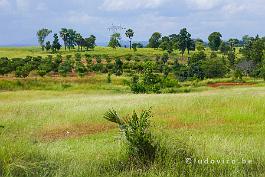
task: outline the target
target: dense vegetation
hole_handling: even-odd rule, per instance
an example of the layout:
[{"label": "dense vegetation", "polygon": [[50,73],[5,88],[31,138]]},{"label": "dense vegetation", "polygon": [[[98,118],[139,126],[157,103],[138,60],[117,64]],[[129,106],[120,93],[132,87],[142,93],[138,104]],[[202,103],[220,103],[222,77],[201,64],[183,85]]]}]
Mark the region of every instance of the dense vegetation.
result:
[{"label": "dense vegetation", "polygon": [[[212,78],[232,78],[237,81],[241,81],[244,76],[256,78],[261,78],[265,79],[265,56],[264,54],[265,42],[264,38],[244,38],[245,41],[242,47],[237,47],[238,43],[231,39],[229,45],[216,39],[220,49],[219,51],[210,50],[204,47],[205,44],[196,42],[197,49],[190,54],[189,49],[183,48],[178,56],[178,49],[174,49],[173,52],[166,51],[150,55],[142,54],[139,52],[135,52],[113,56],[106,54],[94,54],[78,52],[62,55],[61,53],[49,55],[43,57],[39,56],[20,58],[10,58],[2,57],[0,60],[0,75],[9,75],[13,73],[16,77],[24,78],[30,75],[45,77],[46,75],[53,76],[59,75],[65,77],[71,75],[77,75],[82,78],[90,73],[108,73],[108,82],[111,82],[111,75],[121,76],[124,75],[132,78],[128,84],[134,93],[160,93],[162,89],[179,87],[179,82],[202,80]],[[156,46],[154,44],[156,34],[151,37],[149,45],[156,48],[162,45],[168,46],[167,42],[172,46],[178,45],[173,41],[179,41],[171,38],[157,40],[160,45]],[[182,31],[179,33],[184,35],[188,33],[184,30],[185,32]],[[214,38],[215,33],[208,38]],[[220,39],[220,34],[216,36]],[[184,56],[186,49],[188,52]],[[189,39],[184,43],[188,43]]]},{"label": "dense vegetation", "polygon": [[[40,45],[42,49],[47,51],[52,50],[51,54],[45,57],[37,56],[29,56],[25,58],[10,58],[2,57],[0,61],[0,75],[7,75],[13,72],[16,77],[26,77],[33,73],[42,77],[49,75],[60,75],[64,77],[71,75],[76,75],[83,77],[92,72],[101,73],[108,73],[108,82],[111,82],[111,74],[118,76],[125,75],[131,77],[130,88],[135,93],[147,93],[152,92],[159,93],[161,89],[165,88],[178,87],[178,83],[189,80],[201,80],[209,78],[220,78],[229,77],[235,80],[242,81],[243,76],[265,79],[265,57],[264,53],[265,45],[265,38],[244,36],[241,41],[237,39],[230,39],[226,41],[221,40],[222,36],[219,32],[214,32],[209,35],[209,40],[208,45],[200,39],[195,40],[191,38],[191,34],[185,28],[180,30],[179,34],[174,34],[162,37],[159,32],[155,32],[150,38],[148,47],[164,51],[154,55],[142,55],[136,52],[138,47],[144,47],[136,43],[131,44],[134,33],[133,29],[128,29],[125,34],[130,41],[130,49],[134,48],[134,52],[113,57],[107,54],[100,54],[94,55],[89,52],[82,53],[83,48],[94,50],[95,46],[96,37],[92,35],[88,38],[84,38],[78,33],[72,29],[62,28],[59,33],[64,43],[65,49],[71,51],[77,46],[78,53],[65,54],[57,53],[62,47],[55,32],[53,42],[47,41],[45,46],[45,38],[53,31],[46,29],[39,30],[37,34]],[[114,51],[117,47],[121,47],[120,40],[121,34],[115,32],[110,38],[109,45]],[[210,51],[206,48],[209,47]]]}]

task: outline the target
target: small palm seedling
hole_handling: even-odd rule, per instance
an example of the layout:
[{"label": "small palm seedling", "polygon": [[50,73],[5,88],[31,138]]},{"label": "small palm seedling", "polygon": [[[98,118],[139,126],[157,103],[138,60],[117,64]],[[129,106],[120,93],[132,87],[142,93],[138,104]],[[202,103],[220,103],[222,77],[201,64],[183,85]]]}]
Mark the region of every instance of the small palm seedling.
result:
[{"label": "small palm seedling", "polygon": [[150,109],[144,111],[138,116],[134,110],[132,117],[131,115],[131,118],[123,118],[119,116],[115,110],[109,110],[109,111],[105,113],[104,118],[119,125],[121,131],[125,133],[126,140],[128,147],[128,154],[130,159],[132,160],[136,160],[136,161],[146,165],[148,162],[152,162],[154,160],[157,148],[157,146],[154,142],[153,137],[149,129],[150,127],[150,121],[151,113]]}]

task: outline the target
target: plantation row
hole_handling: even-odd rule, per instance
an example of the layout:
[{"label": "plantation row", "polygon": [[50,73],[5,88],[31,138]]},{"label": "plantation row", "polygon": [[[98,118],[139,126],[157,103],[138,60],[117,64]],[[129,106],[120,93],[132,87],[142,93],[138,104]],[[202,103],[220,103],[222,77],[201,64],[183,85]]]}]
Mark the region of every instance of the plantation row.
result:
[{"label": "plantation row", "polygon": [[5,57],[0,58],[0,74],[2,76],[14,73],[15,77],[28,77],[31,72],[36,72],[39,76],[43,77],[49,74],[58,74],[64,77],[72,73],[76,73],[77,75],[81,77],[85,76],[88,72],[107,73],[113,73],[118,76],[122,75],[124,71],[130,73],[130,70],[139,72],[143,69],[142,64],[144,63],[139,61],[142,60],[137,56],[128,55],[123,57],[123,60],[126,60],[128,62],[123,62],[121,58],[114,59],[109,57],[105,55],[101,56],[92,56],[86,53],[83,57],[80,53],[76,53],[75,56],[69,55],[64,57],[61,55],[56,55],[54,58],[51,54],[44,58],[39,56],[37,57],[33,57],[29,56],[25,58],[17,58],[9,59]]},{"label": "plantation row", "polygon": [[91,72],[100,73],[108,73],[108,82],[111,82],[111,75],[114,74],[120,76],[124,74],[131,77],[131,81],[129,84],[133,92],[138,93],[143,93],[152,92],[159,93],[161,89],[166,88],[174,87],[178,86],[178,82],[181,82],[189,80],[202,80],[206,78],[216,78],[233,77],[234,79],[241,80],[243,76],[262,77],[265,79],[265,68],[263,64],[257,65],[251,60],[232,60],[230,56],[219,56],[214,52],[209,56],[206,55],[204,51],[197,51],[192,54],[184,64],[179,63],[184,59],[175,59],[167,53],[165,53],[161,56],[157,56],[154,58],[149,58],[141,59],[141,57],[134,55],[127,55],[121,58],[112,59],[107,56],[92,56],[88,54],[82,55],[76,52],[75,56],[69,55],[65,57],[58,55],[54,57],[50,55],[44,58],[40,57],[12,58],[14,59],[2,58],[0,60],[0,74],[3,75],[13,74],[17,77],[27,77],[32,72],[41,76],[58,74],[64,77],[74,73],[81,77],[86,75]]}]

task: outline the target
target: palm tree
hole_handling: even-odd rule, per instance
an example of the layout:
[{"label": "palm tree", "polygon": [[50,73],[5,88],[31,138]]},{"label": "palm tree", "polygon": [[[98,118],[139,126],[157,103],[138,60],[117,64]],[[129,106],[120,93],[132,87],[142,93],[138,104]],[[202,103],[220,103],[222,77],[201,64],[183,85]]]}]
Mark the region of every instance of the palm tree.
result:
[{"label": "palm tree", "polygon": [[67,29],[66,28],[62,28],[60,32],[60,36],[64,42],[65,50],[66,50],[68,38],[69,38],[69,34]]},{"label": "palm tree", "polygon": [[128,37],[130,41],[130,51],[132,47],[132,38],[134,35],[134,31],[132,29],[128,29],[125,34],[127,38]]},{"label": "palm tree", "polygon": [[150,131],[150,124],[151,110],[149,109],[150,110],[145,110],[138,116],[135,111],[133,113],[131,117],[127,117],[123,118],[119,116],[115,110],[109,110],[109,111],[105,113],[104,118],[111,122],[115,123],[119,125],[121,131],[124,132],[127,142],[129,146],[129,155],[137,158],[143,162],[143,163],[147,163],[153,161],[155,157],[156,149],[157,151],[157,146],[156,142],[154,142],[153,136]]},{"label": "palm tree", "polygon": [[78,52],[80,48],[81,45],[81,52],[82,50],[82,44],[83,38],[80,33],[76,33],[75,36],[75,43],[76,43],[78,47]]}]

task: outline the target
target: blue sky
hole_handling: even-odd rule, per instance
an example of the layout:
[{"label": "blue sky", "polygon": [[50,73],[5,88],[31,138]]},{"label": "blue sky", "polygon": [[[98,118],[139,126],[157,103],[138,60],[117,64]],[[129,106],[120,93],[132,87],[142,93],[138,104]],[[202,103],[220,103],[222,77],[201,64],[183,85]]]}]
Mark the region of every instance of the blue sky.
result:
[{"label": "blue sky", "polygon": [[53,32],[57,32],[63,27],[75,29],[85,36],[92,34],[96,36],[98,42],[103,42],[108,40],[110,34],[107,28],[112,24],[120,24],[125,27],[134,29],[135,33],[134,40],[141,41],[147,40],[153,32],[158,31],[165,35],[174,33],[178,33],[181,28],[186,27],[191,33],[193,38],[201,38],[206,40],[208,35],[214,31],[218,31],[222,33],[224,39],[235,37],[238,38],[245,34],[254,35],[258,34],[265,36],[265,0],[92,0],[0,0],[0,18],[1,22],[0,33],[0,45],[21,44],[37,44],[36,31],[41,28],[45,27],[53,30]]}]

